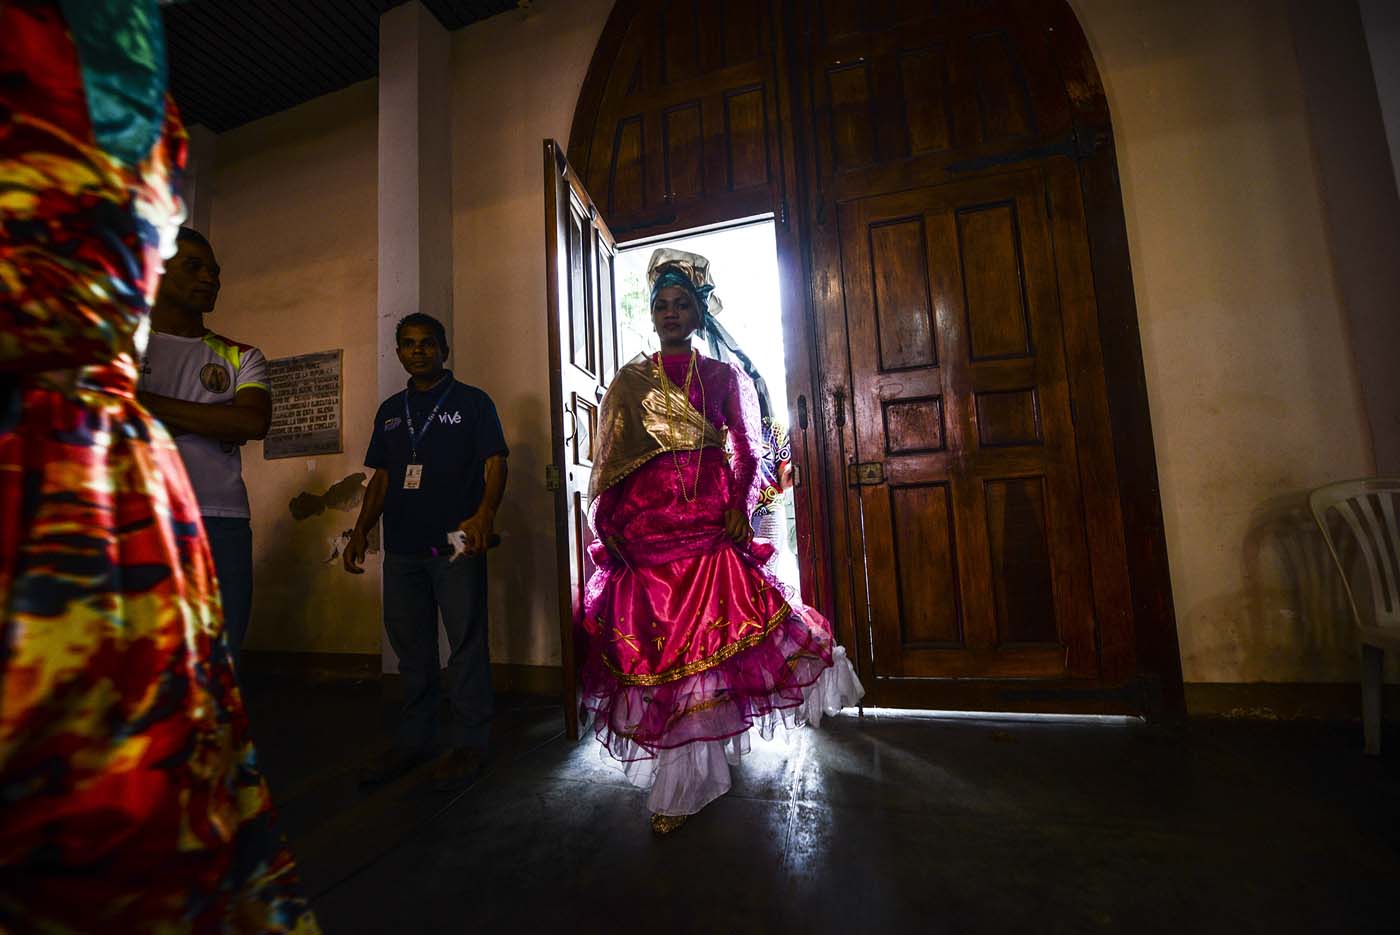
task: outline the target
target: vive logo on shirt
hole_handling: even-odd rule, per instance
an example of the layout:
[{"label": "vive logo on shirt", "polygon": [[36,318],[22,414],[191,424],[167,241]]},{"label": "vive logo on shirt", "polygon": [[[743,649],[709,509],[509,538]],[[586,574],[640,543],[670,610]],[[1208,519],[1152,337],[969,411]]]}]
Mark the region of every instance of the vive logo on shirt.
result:
[{"label": "vive logo on shirt", "polygon": [[[459,425],[463,423],[464,419],[460,411],[450,413],[439,413],[436,417],[437,421],[443,424],[454,425]],[[404,421],[401,417],[391,417],[383,421],[383,431],[392,431],[403,425]]]}]

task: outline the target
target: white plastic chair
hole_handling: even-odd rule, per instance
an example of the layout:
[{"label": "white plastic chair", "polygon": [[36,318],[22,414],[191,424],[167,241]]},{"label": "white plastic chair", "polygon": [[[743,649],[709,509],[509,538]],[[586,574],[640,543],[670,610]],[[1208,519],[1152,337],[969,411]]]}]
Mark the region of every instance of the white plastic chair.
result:
[{"label": "white plastic chair", "polygon": [[[1311,492],[1309,506],[1345,585],[1361,645],[1363,720],[1366,754],[1380,754],[1384,652],[1387,648],[1400,651],[1400,522],[1400,476],[1386,476],[1334,483]],[[1328,525],[1328,512],[1334,510],[1341,516],[1354,537],[1364,559],[1375,611],[1370,621],[1364,619],[1358,608],[1351,576]]]}]

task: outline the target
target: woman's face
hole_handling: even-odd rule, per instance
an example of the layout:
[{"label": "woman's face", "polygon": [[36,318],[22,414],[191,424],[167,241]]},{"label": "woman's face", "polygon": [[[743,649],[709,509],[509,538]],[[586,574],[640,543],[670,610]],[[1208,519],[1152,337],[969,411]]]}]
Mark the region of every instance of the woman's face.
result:
[{"label": "woman's face", "polygon": [[662,342],[684,342],[700,327],[700,314],[691,293],[680,286],[668,286],[658,291],[653,301],[651,310],[654,328]]}]

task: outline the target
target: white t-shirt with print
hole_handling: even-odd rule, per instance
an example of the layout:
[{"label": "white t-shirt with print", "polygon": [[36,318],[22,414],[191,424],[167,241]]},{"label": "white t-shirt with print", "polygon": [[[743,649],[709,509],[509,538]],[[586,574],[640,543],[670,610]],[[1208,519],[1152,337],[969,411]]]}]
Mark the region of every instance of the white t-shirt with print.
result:
[{"label": "white t-shirt with print", "polygon": [[[199,339],[152,332],[143,363],[139,389],[185,401],[210,404],[232,404],[237,391],[250,387],[268,388],[266,359],[260,350],[209,332]],[[240,445],[191,434],[180,434],[175,439],[204,516],[246,518],[250,516],[248,499],[241,473]]]}]

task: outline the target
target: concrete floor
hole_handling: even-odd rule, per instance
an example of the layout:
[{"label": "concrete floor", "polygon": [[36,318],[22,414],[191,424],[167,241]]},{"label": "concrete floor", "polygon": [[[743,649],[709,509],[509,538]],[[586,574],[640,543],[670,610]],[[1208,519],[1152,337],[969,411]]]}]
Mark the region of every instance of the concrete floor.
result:
[{"label": "concrete floor", "polygon": [[260,755],[322,926],[329,935],[510,932],[1053,933],[1106,932],[1400,933],[1400,735],[1392,732],[1385,757],[1362,756],[1359,724],[1199,720],[1174,729],[1121,721],[1083,723],[845,715],[783,743],[756,744],[730,792],[668,839],[651,835],[642,796],[598,758],[596,744],[565,741],[559,707],[541,699],[502,698],[491,766],[472,788],[456,795],[433,792],[421,771],[367,796],[355,787],[355,767],[379,749],[395,714],[377,682],[302,685],[285,679],[254,679],[246,691]]}]

